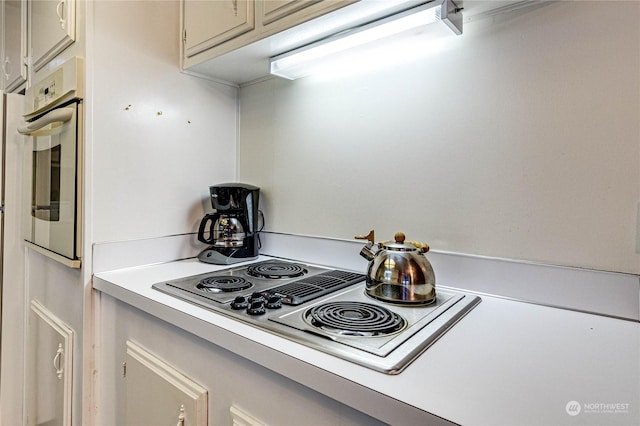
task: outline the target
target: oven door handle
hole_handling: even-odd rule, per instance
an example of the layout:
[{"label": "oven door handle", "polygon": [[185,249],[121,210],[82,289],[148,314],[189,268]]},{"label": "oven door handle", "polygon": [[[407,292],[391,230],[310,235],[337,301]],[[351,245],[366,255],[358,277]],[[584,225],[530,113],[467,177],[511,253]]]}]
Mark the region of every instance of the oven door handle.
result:
[{"label": "oven door handle", "polygon": [[55,133],[56,130],[67,122],[71,120],[75,111],[75,108],[59,108],[50,112],[36,120],[18,128],[18,133],[29,136],[47,136]]}]

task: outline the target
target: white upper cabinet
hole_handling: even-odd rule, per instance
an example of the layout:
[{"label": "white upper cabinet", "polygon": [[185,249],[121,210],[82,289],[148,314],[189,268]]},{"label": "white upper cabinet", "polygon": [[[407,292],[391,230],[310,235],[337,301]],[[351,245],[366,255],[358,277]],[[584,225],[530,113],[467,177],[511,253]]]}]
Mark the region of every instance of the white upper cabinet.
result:
[{"label": "white upper cabinet", "polygon": [[248,64],[244,56],[239,60],[231,59],[235,64],[232,70],[216,70],[217,62],[213,64],[213,69],[209,69],[209,61],[262,41],[267,44],[270,37],[285,32],[301,24],[330,13],[361,0],[183,0],[182,21],[183,50],[182,59],[182,68],[192,73],[209,76],[236,83],[245,82],[266,75],[265,65],[274,48],[279,50],[281,43],[276,43],[276,47],[259,47],[248,55],[254,63]]},{"label": "white upper cabinet", "polygon": [[26,0],[6,0],[1,3],[2,7],[2,18],[0,25],[3,40],[4,40],[1,59],[2,83],[0,87],[9,92],[14,91],[19,88],[26,82],[27,74],[25,59],[27,55],[27,9]]},{"label": "white upper cabinet", "polygon": [[40,69],[76,40],[76,33],[75,0],[63,0],[59,1],[43,0],[30,0],[28,8],[31,50],[34,73]]},{"label": "white upper cabinet", "polygon": [[249,82],[269,75],[269,58],[335,34],[422,4],[423,0],[222,0],[183,0],[182,19],[183,38],[181,68],[185,72],[237,84]]},{"label": "white upper cabinet", "polygon": [[[260,37],[264,33],[260,28],[292,15],[323,0],[195,0],[184,0],[184,19],[183,23],[184,51],[186,56],[190,57],[249,32],[253,33],[244,38],[245,43]],[[287,28],[302,22],[295,18],[286,25]],[[324,8],[329,4],[344,5],[339,2],[325,2]],[[256,23],[256,11],[260,12]]]},{"label": "white upper cabinet", "polygon": [[265,26],[275,21],[290,15],[298,11],[321,1],[322,0],[262,0],[262,6],[261,21]]},{"label": "white upper cabinet", "polygon": [[184,33],[185,55],[191,56],[236,37],[255,28],[254,12],[255,8],[253,1],[245,0],[221,0],[215,1],[185,0],[184,11]]}]

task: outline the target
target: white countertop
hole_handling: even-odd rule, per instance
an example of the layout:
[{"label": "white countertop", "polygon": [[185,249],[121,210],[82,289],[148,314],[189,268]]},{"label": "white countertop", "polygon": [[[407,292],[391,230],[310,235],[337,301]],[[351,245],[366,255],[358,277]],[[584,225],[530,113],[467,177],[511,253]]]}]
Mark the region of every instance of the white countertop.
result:
[{"label": "white countertop", "polygon": [[[151,288],[153,283],[225,268],[188,259],[180,261],[102,272],[95,275],[94,288],[185,330],[275,371],[368,414],[394,424],[424,423],[434,418],[427,413],[461,424],[507,425],[610,424],[640,425],[640,323],[509,300],[483,295],[482,302],[399,375],[386,375],[315,350],[167,295]],[[363,387],[399,406],[399,413],[383,412],[377,398],[357,398],[353,391]],[[273,350],[258,351],[251,345],[259,345]],[[581,412],[572,411],[577,405]]]}]

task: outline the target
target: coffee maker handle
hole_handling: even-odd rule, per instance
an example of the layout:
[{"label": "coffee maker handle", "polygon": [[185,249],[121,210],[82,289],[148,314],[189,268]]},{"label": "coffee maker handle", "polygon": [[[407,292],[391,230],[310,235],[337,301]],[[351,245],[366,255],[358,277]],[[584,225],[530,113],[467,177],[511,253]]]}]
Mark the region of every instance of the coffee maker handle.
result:
[{"label": "coffee maker handle", "polygon": [[220,213],[209,214],[205,215],[200,224],[198,234],[198,241],[208,244],[214,244],[214,230],[209,227],[209,234],[207,239],[205,236],[205,229],[209,221],[211,221],[213,227]]}]

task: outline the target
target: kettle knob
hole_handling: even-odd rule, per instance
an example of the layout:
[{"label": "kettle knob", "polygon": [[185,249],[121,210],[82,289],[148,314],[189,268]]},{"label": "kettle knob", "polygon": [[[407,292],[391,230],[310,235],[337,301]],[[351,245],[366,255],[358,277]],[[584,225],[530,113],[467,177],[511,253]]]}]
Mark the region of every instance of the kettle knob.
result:
[{"label": "kettle knob", "polygon": [[[414,241],[406,241],[407,244],[410,244],[414,246],[418,249],[423,253],[429,252],[430,248],[430,247],[427,243]],[[401,232],[397,232],[394,236],[394,239],[396,243],[400,244],[404,244],[405,242],[405,238],[406,238],[405,234]]]}]

